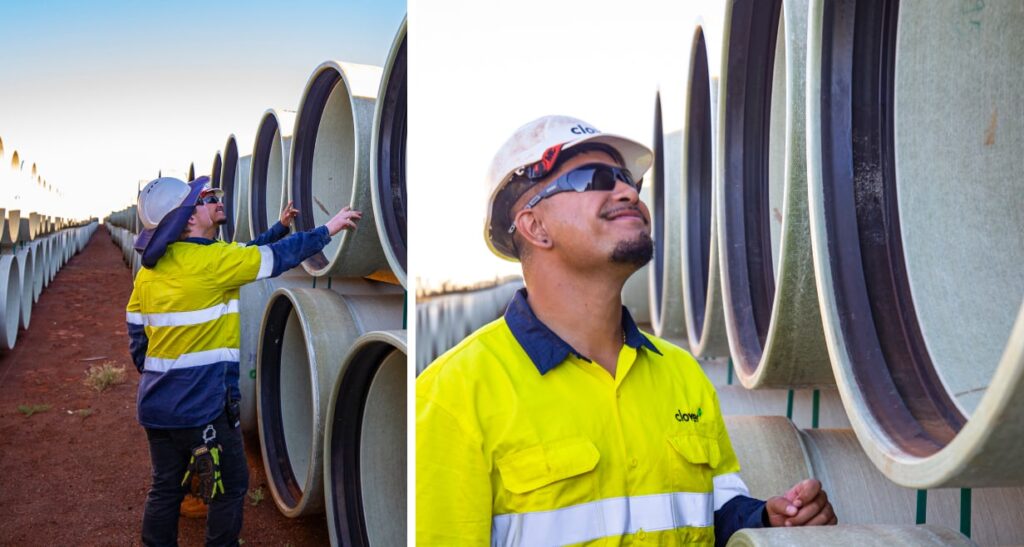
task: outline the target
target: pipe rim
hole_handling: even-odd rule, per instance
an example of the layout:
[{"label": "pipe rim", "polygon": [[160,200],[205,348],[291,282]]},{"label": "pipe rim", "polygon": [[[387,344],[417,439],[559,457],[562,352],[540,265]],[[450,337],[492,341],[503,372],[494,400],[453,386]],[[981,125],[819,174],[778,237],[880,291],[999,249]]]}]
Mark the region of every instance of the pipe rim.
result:
[{"label": "pipe rim", "polygon": [[[722,120],[720,153],[723,167],[718,197],[719,255],[725,309],[733,311],[725,316],[733,361],[745,376],[755,376],[767,340],[771,318],[775,288],[768,208],[768,170],[771,102],[775,51],[783,0],[772,0],[767,2],[729,2],[726,14],[729,36],[724,45],[722,81],[728,80],[721,101]],[[728,214],[732,210],[743,214]]]},{"label": "pipe rim", "polygon": [[[846,1],[822,7],[821,87],[819,96],[821,122],[821,204],[824,221],[822,237],[831,263],[821,265],[829,269],[833,289],[828,296],[843,313],[861,313],[862,320],[831,325],[849,341],[844,350],[849,354],[849,366],[873,421],[882,429],[884,436],[911,457],[927,458],[950,443],[967,421],[942,384],[930,358],[915,313],[902,246],[896,198],[893,95],[899,1],[889,0],[874,5]],[[835,85],[846,85],[851,95],[836,93]],[[859,195],[870,189],[874,185],[873,199],[865,199]],[[874,165],[873,174],[862,168]],[[882,146],[869,146],[864,139]]]},{"label": "pipe rim", "polygon": [[663,328],[665,309],[668,304],[666,300],[665,279],[668,274],[667,254],[666,225],[669,221],[666,217],[667,212],[664,156],[665,150],[660,89],[655,95],[653,145],[654,161],[651,171],[653,201],[652,206],[654,251],[649,272],[651,290],[649,304],[651,323],[656,332],[660,332]]},{"label": "pipe rim", "polygon": [[234,240],[236,212],[235,204],[236,198],[236,193],[239,189],[235,187],[235,181],[238,174],[239,154],[235,135],[231,133],[225,144],[223,156],[223,164],[221,172],[220,187],[224,193],[222,204],[225,209],[226,221],[221,227],[225,241],[230,242]]},{"label": "pipe rim", "polygon": [[259,428],[264,461],[275,465],[264,465],[269,484],[276,498],[290,511],[298,510],[305,500],[305,493],[298,481],[289,457],[284,429],[280,389],[276,389],[280,382],[282,352],[286,325],[295,305],[287,291],[272,294],[266,309],[260,333],[257,382],[258,400],[257,404]]},{"label": "pipe rim", "polygon": [[250,193],[250,224],[252,228],[253,235],[261,234],[270,228],[267,211],[267,192],[268,172],[270,161],[270,155],[276,135],[280,135],[280,125],[277,113],[273,110],[268,110],[264,114],[259,124],[252,154]]},{"label": "pipe rim", "polygon": [[399,279],[403,287],[406,286],[407,254],[407,221],[408,201],[406,185],[407,107],[407,67],[406,22],[404,18],[386,64],[375,109],[373,139],[374,150],[371,154],[371,187],[376,225],[382,246],[392,270]]},{"label": "pipe rim", "polygon": [[703,346],[705,324],[708,318],[709,291],[713,290],[710,284],[710,271],[715,267],[712,262],[713,196],[713,150],[712,113],[710,75],[707,51],[703,27],[698,26],[694,34],[690,64],[689,85],[686,108],[687,112],[684,176],[684,219],[682,223],[685,264],[683,270],[686,313],[689,327],[688,334],[691,346]]},{"label": "pipe rim", "polygon": [[[365,520],[360,471],[360,454],[363,414],[371,386],[380,367],[392,352],[399,351],[408,357],[405,331],[375,331],[363,335],[354,342],[335,384],[328,413],[327,431],[324,443],[324,490],[327,496],[329,531],[334,544],[362,546],[370,544]],[[355,366],[354,364],[367,362],[369,366]],[[327,449],[331,450],[331,458],[327,459]]]}]

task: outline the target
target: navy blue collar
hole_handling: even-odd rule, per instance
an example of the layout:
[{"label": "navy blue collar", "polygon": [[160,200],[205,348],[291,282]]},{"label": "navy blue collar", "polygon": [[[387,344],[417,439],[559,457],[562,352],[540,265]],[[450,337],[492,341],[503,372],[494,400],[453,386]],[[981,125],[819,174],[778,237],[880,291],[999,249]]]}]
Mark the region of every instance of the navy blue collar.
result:
[{"label": "navy blue collar", "polygon": [[[538,319],[528,304],[526,288],[516,292],[504,315],[505,320],[517,342],[521,345],[541,374],[545,374],[567,358],[570,354],[585,360],[589,360],[563,340]],[[633,348],[644,347],[660,355],[662,354],[656,347],[638,328],[625,306],[622,307],[622,326],[625,337],[625,344]]]},{"label": "navy blue collar", "polygon": [[216,242],[216,240],[199,237],[190,237],[181,241],[203,245],[207,245],[212,244]]}]

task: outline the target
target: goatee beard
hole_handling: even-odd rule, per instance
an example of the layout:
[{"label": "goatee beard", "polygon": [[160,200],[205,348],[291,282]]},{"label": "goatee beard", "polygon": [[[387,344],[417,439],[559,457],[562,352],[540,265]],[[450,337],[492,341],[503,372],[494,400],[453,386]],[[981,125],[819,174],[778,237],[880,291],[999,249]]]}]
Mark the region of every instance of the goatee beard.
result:
[{"label": "goatee beard", "polygon": [[613,251],[610,257],[610,262],[618,264],[632,264],[638,269],[648,263],[652,259],[654,247],[653,241],[649,235],[645,233],[641,233],[637,238],[631,241],[623,241],[619,243]]}]

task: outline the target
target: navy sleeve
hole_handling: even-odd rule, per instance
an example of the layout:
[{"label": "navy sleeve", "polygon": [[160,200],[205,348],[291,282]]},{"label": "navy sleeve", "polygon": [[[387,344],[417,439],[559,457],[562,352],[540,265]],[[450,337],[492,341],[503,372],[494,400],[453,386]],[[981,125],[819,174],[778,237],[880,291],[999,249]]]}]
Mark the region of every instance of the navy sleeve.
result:
[{"label": "navy sleeve", "polygon": [[143,371],[148,344],[148,339],[143,325],[129,322],[127,324],[129,336],[129,349],[134,364],[140,373]]},{"label": "navy sleeve", "polygon": [[288,235],[289,229],[278,221],[270,228],[245,245],[249,246],[256,245],[266,245],[275,242]]},{"label": "navy sleeve", "polygon": [[268,245],[274,256],[274,266],[270,277],[275,277],[293,268],[306,259],[320,251],[332,240],[326,226],[319,226],[313,230],[305,232],[298,232]]},{"label": "navy sleeve", "polygon": [[765,501],[739,495],[729,500],[718,510],[714,512],[715,547],[724,547],[735,532],[744,528],[754,528],[769,527],[765,510]]}]

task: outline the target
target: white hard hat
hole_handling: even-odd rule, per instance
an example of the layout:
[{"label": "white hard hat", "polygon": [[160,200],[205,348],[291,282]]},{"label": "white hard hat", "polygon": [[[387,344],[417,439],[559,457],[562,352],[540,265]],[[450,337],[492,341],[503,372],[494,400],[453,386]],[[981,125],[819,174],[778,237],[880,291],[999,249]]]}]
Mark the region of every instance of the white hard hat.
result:
[{"label": "white hard hat", "polygon": [[183,204],[183,200],[189,195],[191,189],[187,183],[176,178],[168,177],[163,177],[154,180],[147,184],[141,191],[138,198],[138,205],[137,210],[138,216],[145,229],[155,229],[166,215]]},{"label": "white hard hat", "polygon": [[508,231],[512,218],[508,210],[520,196],[501,195],[515,175],[525,175],[538,180],[544,176],[555,166],[559,152],[583,143],[608,145],[621,155],[624,166],[637,179],[641,178],[651,166],[653,159],[653,152],[643,144],[621,136],[602,133],[592,125],[579,119],[566,116],[545,116],[523,125],[501,146],[491,163],[487,180],[492,189],[487,205],[487,217],[484,228],[484,236],[490,250],[499,257],[514,262],[519,260],[511,236]]}]

